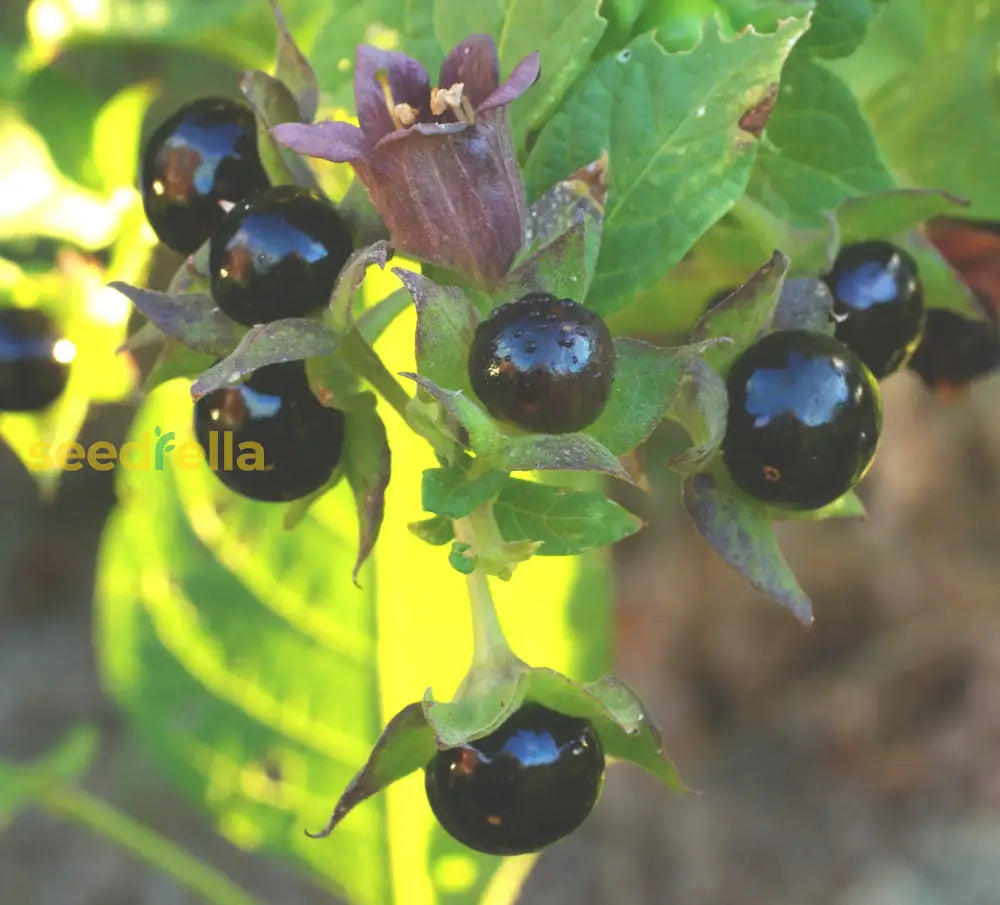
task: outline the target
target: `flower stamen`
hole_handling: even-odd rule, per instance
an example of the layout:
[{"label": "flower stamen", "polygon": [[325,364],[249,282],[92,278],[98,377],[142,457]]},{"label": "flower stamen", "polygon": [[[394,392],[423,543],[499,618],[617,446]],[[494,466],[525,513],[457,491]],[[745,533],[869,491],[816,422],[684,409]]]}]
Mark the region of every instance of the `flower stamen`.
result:
[{"label": "flower stamen", "polygon": [[385,70],[380,70],[375,73],[375,78],[381,87],[386,107],[395,129],[401,129],[405,127],[399,115],[398,108],[406,105],[397,105],[394,100],[389,82],[388,75]]},{"label": "flower stamen", "polygon": [[475,124],[475,112],[469,100],[464,94],[464,83],[455,83],[446,89],[440,88],[432,89],[430,107],[432,114],[436,116],[442,114],[450,108],[458,122]]},{"label": "flower stamen", "polygon": [[406,103],[395,104],[393,110],[395,117],[403,128],[411,126],[418,120],[420,111]]}]

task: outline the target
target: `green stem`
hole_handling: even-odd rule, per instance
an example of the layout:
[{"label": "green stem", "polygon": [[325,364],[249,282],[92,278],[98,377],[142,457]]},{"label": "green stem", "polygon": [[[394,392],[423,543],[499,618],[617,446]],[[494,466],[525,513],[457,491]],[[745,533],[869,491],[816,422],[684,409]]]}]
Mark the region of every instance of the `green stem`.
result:
[{"label": "green stem", "polygon": [[[503,633],[489,586],[487,574],[478,567],[466,576],[472,612],[473,636],[474,644],[472,670],[487,667],[494,669],[520,663],[511,649]],[[473,551],[478,547],[474,521],[470,518],[455,520],[455,533],[458,540],[469,544]]]},{"label": "green stem", "polygon": [[263,905],[260,901],[245,892],[220,872],[149,828],[86,792],[82,790],[58,784],[45,786],[39,793],[38,800],[52,814],[70,819],[113,841],[148,864],[162,871],[180,884],[214,905]]},{"label": "green stem", "polygon": [[439,455],[450,456],[455,447],[454,442],[430,423],[417,423],[412,416],[409,406],[411,399],[393,374],[387,369],[379,356],[356,330],[352,329],[342,336],[339,348],[340,357],[360,376],[366,380],[414,431],[428,440]]}]

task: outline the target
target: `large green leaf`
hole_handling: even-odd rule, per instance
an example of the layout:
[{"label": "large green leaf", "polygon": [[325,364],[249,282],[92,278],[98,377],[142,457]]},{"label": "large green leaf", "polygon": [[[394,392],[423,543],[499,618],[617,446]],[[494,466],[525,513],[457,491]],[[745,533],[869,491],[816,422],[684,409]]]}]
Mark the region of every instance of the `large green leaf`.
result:
[{"label": "large green leaf", "polygon": [[997,44],[1000,39],[1000,8],[996,4],[963,2],[927,6],[927,33],[932,44],[926,57],[912,59],[911,64],[867,101],[866,108],[888,160],[901,175],[915,184],[941,187],[971,200],[970,216],[995,219],[1000,217],[1000,187],[989,164],[1000,156],[1000,110],[997,105]]},{"label": "large green leaf", "polygon": [[[781,222],[800,227],[825,227],[824,212],[831,211],[847,198],[885,190],[894,186],[873,135],[851,91],[837,75],[804,53],[794,53],[784,71],[778,102],[764,134],[764,140],[748,190],[748,196]],[[794,243],[783,242],[781,237],[774,237],[776,245],[791,252],[794,261]]]},{"label": "large green leaf", "polygon": [[784,59],[806,26],[802,20],[787,20],[772,34],[747,33],[732,39],[722,37],[713,21],[706,24],[702,42],[690,52],[667,53],[650,33],[639,37],[623,51],[600,62],[583,79],[543,129],[527,163],[526,176],[530,198],[608,149],[610,157],[611,188],[605,214],[603,240],[588,304],[604,315],[625,305],[677,263],[699,237],[744,193],[756,153],[758,127],[752,117],[761,115],[775,89]]},{"label": "large green leaf", "polygon": [[587,67],[591,53],[597,45],[608,23],[597,14],[601,0],[508,0],[500,32],[497,40],[502,75],[508,73],[525,56],[534,51],[540,51],[542,62],[541,76],[529,92],[512,107],[512,127],[516,149],[522,149],[527,135],[541,127],[574,81]]}]

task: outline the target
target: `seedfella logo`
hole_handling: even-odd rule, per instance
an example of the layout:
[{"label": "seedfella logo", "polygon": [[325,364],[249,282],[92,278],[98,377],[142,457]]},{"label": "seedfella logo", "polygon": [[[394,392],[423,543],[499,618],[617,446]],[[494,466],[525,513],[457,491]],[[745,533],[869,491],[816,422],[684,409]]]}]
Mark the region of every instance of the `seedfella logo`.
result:
[{"label": "seedfella logo", "polygon": [[194,470],[207,466],[214,471],[262,471],[268,469],[262,444],[252,441],[236,443],[232,431],[210,431],[207,450],[194,440],[175,444],[176,433],[172,431],[164,432],[157,426],[153,432],[145,432],[135,439],[125,443],[119,448],[107,441],[98,441],[86,447],[77,441],[54,446],[43,442],[36,442],[29,448],[27,464],[29,469],[35,471],[79,471],[85,466],[97,471],[109,471],[118,466],[129,471],[163,471],[168,453],[177,469]]}]

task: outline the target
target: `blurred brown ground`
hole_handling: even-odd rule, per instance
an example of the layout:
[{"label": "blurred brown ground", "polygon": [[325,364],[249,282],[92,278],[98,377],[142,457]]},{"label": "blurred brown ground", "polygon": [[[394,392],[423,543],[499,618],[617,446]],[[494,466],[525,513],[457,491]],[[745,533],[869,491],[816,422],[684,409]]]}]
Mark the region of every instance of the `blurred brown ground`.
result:
[{"label": "blurred brown ground", "polygon": [[[781,527],[784,551],[816,603],[817,623],[808,631],[726,568],[673,507],[618,553],[619,674],[640,689],[660,721],[668,749],[698,795],[677,799],[634,769],[612,769],[600,806],[579,833],[544,854],[521,899],[528,905],[1000,905],[1000,376],[979,383],[965,399],[948,402],[931,396],[907,373],[885,384],[886,426],[880,455],[862,490],[871,514],[867,521]],[[32,481],[6,449],[0,454],[0,755],[34,758],[77,722],[96,723],[105,733],[101,758],[86,785],[209,858],[267,902],[309,905],[332,901],[273,862],[236,851],[214,835],[204,819],[176,799],[130,740],[98,684],[90,638],[94,556],[102,523],[113,500],[110,475],[86,471],[70,474],[52,510],[37,506]],[[195,905],[192,896],[103,841],[28,808],[0,836],[0,904],[12,905]],[[87,434],[113,440],[125,430],[129,412],[123,407],[104,409],[87,426]]]}]

